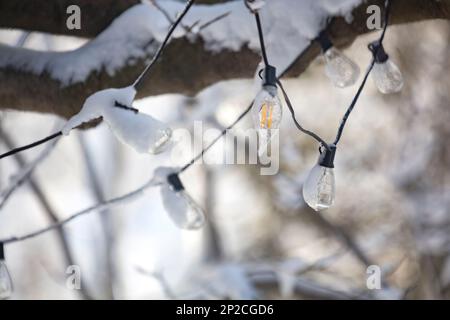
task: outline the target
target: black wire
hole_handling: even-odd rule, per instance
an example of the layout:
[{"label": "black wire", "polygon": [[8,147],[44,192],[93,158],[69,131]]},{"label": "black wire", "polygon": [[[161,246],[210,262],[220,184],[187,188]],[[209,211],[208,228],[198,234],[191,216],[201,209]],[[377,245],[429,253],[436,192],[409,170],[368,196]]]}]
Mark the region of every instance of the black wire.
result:
[{"label": "black wire", "polygon": [[161,55],[172,35],[179,23],[180,23],[191,7],[194,4],[195,0],[189,0],[181,14],[180,14],[176,20],[171,26],[167,35],[150,62],[134,83],[133,86],[137,91],[144,81],[150,70],[155,64]]},{"label": "black wire", "polygon": [[313,132],[303,128],[296,118],[295,112],[291,102],[280,80],[277,80],[277,83],[281,90],[289,110],[292,116],[294,122],[297,128],[302,132],[316,140],[323,146],[329,150],[330,149],[327,143],[318,135]]},{"label": "black wire", "polygon": [[210,149],[211,149],[214,144],[225,135],[227,131],[231,129],[239,122],[251,111],[253,105],[253,101],[251,105],[244,110],[244,112],[240,114],[238,118],[230,125],[224,129],[222,131],[215,139],[196,156],[189,162],[184,166],[177,172],[179,174],[185,171],[189,168],[198,160],[203,157],[204,154]]},{"label": "black wire", "polygon": [[[375,64],[375,57],[379,50],[380,46],[377,46],[373,54],[374,56],[362,82],[356,94],[347,110],[342,119],[335,139],[334,144],[337,145],[341,139],[344,130],[348,119],[353,110],[356,105],[363,90],[367,82],[369,76]],[[378,41],[379,45],[381,45],[385,37],[386,31],[389,24],[390,11],[391,7],[391,0],[386,0],[385,15],[385,22],[384,26],[383,31]]]},{"label": "black wire", "polygon": [[[149,71],[159,58],[161,55],[163,50],[167,44],[172,34],[178,25],[194,3],[196,0],[189,0],[184,9],[177,19],[172,25],[166,37],[151,61],[146,67],[145,69],[137,79],[132,87],[137,88],[141,85]],[[37,146],[47,142],[53,139],[62,135],[61,131],[35,142],[25,146],[14,149],[1,155],[0,154],[0,159],[10,156],[25,150],[30,149]],[[116,102],[115,107],[124,107]],[[135,112],[138,110],[131,107],[129,110]]]},{"label": "black wire", "polygon": [[261,51],[265,66],[269,66],[269,61],[267,55],[264,38],[261,22],[258,11],[257,13],[256,11],[254,14],[257,26],[259,39],[260,43]]},{"label": "black wire", "polygon": [[8,157],[25,150],[30,149],[45,143],[56,138],[60,136],[62,136],[62,130],[58,132],[53,134],[49,136],[38,141],[32,143],[28,145],[16,148],[5,153],[0,155],[0,159]]},{"label": "black wire", "polygon": [[[253,106],[254,99],[250,104],[238,117],[233,123],[226,128],[206,147],[196,156],[184,166],[177,172],[179,174],[185,171],[189,168],[207,152],[217,141],[225,135],[227,131],[231,129],[245,117],[251,110]],[[277,79],[281,78],[291,69],[293,65],[297,63],[298,58],[292,61],[280,74]],[[303,56],[306,52],[306,48],[304,51],[299,54],[299,57]]]}]

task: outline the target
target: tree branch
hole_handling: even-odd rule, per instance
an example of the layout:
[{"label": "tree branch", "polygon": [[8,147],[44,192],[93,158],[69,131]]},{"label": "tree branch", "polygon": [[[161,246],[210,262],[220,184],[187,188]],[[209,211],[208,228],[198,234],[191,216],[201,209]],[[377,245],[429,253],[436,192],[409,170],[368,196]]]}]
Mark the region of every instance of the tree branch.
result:
[{"label": "tree branch", "polygon": [[[157,64],[139,92],[138,97],[168,93],[177,93],[193,95],[208,86],[219,81],[240,78],[251,78],[260,60],[260,54],[243,45],[239,50],[223,50],[217,53],[206,49],[204,39],[199,37],[195,39],[180,38],[174,39],[166,48],[163,59]],[[143,69],[145,62],[152,54],[147,50],[147,57],[130,57],[126,65],[112,75],[103,68],[92,72],[85,81],[73,83],[65,86],[46,69],[39,75],[14,65],[0,68],[0,98],[3,103],[1,108],[6,108],[25,111],[34,111],[57,114],[67,118],[79,111],[86,97],[96,91],[109,87],[120,87],[129,85]],[[59,0],[39,2],[39,10],[29,9],[37,6],[36,1],[26,0],[14,1],[0,0],[0,27],[12,27],[90,37],[97,34],[122,12],[137,2],[133,0],[100,0],[96,1],[80,0],[72,2],[82,5],[83,29],[74,33],[61,26],[61,19],[54,18],[62,15],[55,5],[64,6],[67,1]],[[397,0],[393,2],[392,24],[400,24],[431,19],[450,19],[450,0],[434,1],[410,0]],[[353,22],[348,24],[340,17],[334,19],[330,27],[330,34],[337,47],[349,46],[359,35],[369,32],[366,27],[366,7],[371,4],[383,5],[385,0],[371,0],[356,8],[353,13]],[[320,53],[320,48],[316,43],[312,43],[297,60],[286,76],[295,77],[302,73]],[[42,59],[43,52],[27,52],[31,64],[34,59]],[[0,45],[0,52],[14,56],[15,49]],[[22,12],[30,11],[38,15],[31,18]],[[48,11],[41,8],[48,5]],[[74,52],[60,53],[70,55]],[[148,42],[141,46],[149,46]],[[213,8],[221,4],[208,7]],[[41,24],[44,19],[48,21]]]}]

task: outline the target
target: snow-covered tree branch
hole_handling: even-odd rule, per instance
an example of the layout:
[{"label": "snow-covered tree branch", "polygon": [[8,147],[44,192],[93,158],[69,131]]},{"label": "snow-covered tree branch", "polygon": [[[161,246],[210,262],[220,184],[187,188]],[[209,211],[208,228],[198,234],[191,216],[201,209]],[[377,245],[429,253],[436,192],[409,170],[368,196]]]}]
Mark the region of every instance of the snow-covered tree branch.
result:
[{"label": "snow-covered tree branch", "polygon": [[[2,0],[0,4],[0,27],[17,28],[35,31],[94,38],[82,47],[68,52],[43,52],[0,45],[0,96],[2,103],[0,108],[51,113],[68,118],[79,111],[86,97],[102,88],[126,86],[140,73],[147,59],[151,58],[157,45],[170,23],[155,7],[147,3],[141,4],[134,0],[124,1],[74,1],[82,8],[82,30],[68,30],[65,26],[65,1],[47,1],[42,4],[31,1],[12,1]],[[185,33],[180,27],[175,38],[165,50],[164,58],[157,65],[137,96],[142,97],[166,93],[178,93],[194,95],[204,88],[216,82],[231,79],[252,77],[259,59],[259,53],[253,24],[241,0],[211,5],[197,4],[186,18],[184,25],[194,25],[197,21],[205,22],[225,12],[230,12],[229,16],[198,32]],[[293,77],[301,74],[320,53],[320,47],[310,40],[316,37],[328,17],[336,17],[329,28],[332,39],[339,48],[349,45],[360,35],[368,32],[366,25],[368,5],[375,4],[382,5],[385,1],[348,1],[348,6],[355,8],[350,16],[342,17],[341,7],[314,5],[314,1],[307,1],[320,19],[312,27],[303,23],[311,14],[304,3],[281,0],[269,2],[265,15],[269,51],[280,68],[298,56],[287,75]],[[432,19],[450,19],[450,1],[397,0],[393,6],[392,24],[400,24]],[[175,1],[166,1],[162,5],[174,16],[183,4]],[[292,28],[288,35],[279,36],[287,28]],[[43,5],[46,9],[35,10],[36,5]],[[280,52],[284,53],[283,60],[276,58]]]}]

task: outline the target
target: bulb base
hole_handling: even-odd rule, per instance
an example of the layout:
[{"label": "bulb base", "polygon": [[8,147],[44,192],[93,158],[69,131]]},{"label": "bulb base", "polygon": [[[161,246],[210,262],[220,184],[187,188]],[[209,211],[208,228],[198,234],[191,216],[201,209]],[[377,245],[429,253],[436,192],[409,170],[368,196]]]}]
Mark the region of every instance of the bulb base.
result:
[{"label": "bulb base", "polygon": [[264,70],[264,81],[263,86],[272,86],[276,87],[277,85],[277,81],[276,68],[270,65],[267,65]]},{"label": "bulb base", "polygon": [[385,52],[384,46],[378,41],[376,41],[369,44],[369,49],[372,53],[376,63],[384,63],[389,59],[389,55]]},{"label": "bulb base", "polygon": [[328,34],[326,30],[322,30],[319,35],[316,39],[316,40],[320,45],[322,49],[323,53],[327,52],[329,49],[333,47],[333,43],[332,43]]},{"label": "bulb base", "polygon": [[321,153],[318,164],[323,167],[330,168],[334,168],[334,161],[336,153],[337,148],[336,145],[332,144],[330,144],[326,150]]},{"label": "bulb base", "polygon": [[168,182],[175,192],[179,192],[184,190],[184,186],[181,181],[177,173],[171,173],[167,178]]}]

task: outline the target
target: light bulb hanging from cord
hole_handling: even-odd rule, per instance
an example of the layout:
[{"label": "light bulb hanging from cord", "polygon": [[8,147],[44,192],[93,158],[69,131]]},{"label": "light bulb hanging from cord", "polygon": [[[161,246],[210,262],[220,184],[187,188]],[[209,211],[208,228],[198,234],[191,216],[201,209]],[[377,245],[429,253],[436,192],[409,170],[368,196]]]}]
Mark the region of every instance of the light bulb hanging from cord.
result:
[{"label": "light bulb hanging from cord", "polygon": [[326,149],[321,152],[318,163],[313,168],[310,172],[303,186],[303,196],[305,201],[310,207],[316,211],[320,211],[328,209],[334,204],[335,198],[335,184],[334,165],[334,161],[336,150],[336,145],[329,145]]},{"label": "light bulb hanging from cord", "polygon": [[264,80],[262,88],[256,97],[252,109],[254,122],[255,124],[255,128],[258,132],[259,142],[258,152],[260,155],[265,152],[273,136],[275,135],[276,131],[280,126],[282,118],[282,111],[281,102],[278,95],[276,71],[275,67],[269,65],[263,70],[264,76]]},{"label": "light bulb hanging from cord", "polygon": [[201,228],[205,222],[205,215],[203,210],[187,192],[185,189],[183,184],[179,177],[179,172],[181,171],[175,168],[165,167],[159,167],[154,171],[155,179],[161,183],[161,195],[164,207],[168,213],[169,216],[175,224],[177,226],[182,229],[193,230]]},{"label": "light bulb hanging from cord", "polygon": [[7,299],[12,295],[13,289],[12,281],[7,267],[6,265],[4,251],[4,244],[0,242],[0,299]]},{"label": "light bulb hanging from cord", "polygon": [[186,191],[177,173],[172,173],[167,178],[167,179],[171,193],[163,192],[163,201],[172,219],[179,228],[190,230],[196,230],[202,227],[205,222],[205,215],[202,208],[200,207]]},{"label": "light bulb hanging from cord", "polygon": [[98,91],[87,98],[80,112],[68,120],[62,131],[63,135],[68,135],[72,130],[82,124],[97,118],[102,117],[108,125],[111,130],[120,141],[130,146],[140,153],[158,154],[165,150],[172,136],[172,130],[162,122],[131,107],[137,91],[131,86],[124,88],[117,89],[113,88]]},{"label": "light bulb hanging from cord", "polygon": [[316,40],[318,41],[322,48],[323,55],[326,61],[325,72],[327,76],[332,82],[336,87],[343,88],[350,86],[356,83],[360,73],[360,69],[356,63],[355,63],[345,55],[341,51],[334,47],[326,31],[322,31]]},{"label": "light bulb hanging from cord", "polygon": [[372,72],[372,77],[376,85],[380,92],[384,94],[388,94],[397,93],[401,91],[404,85],[404,82],[402,74],[397,65],[393,63],[389,56],[385,51],[383,45],[378,41],[369,44],[369,48],[373,55],[375,63]]}]

